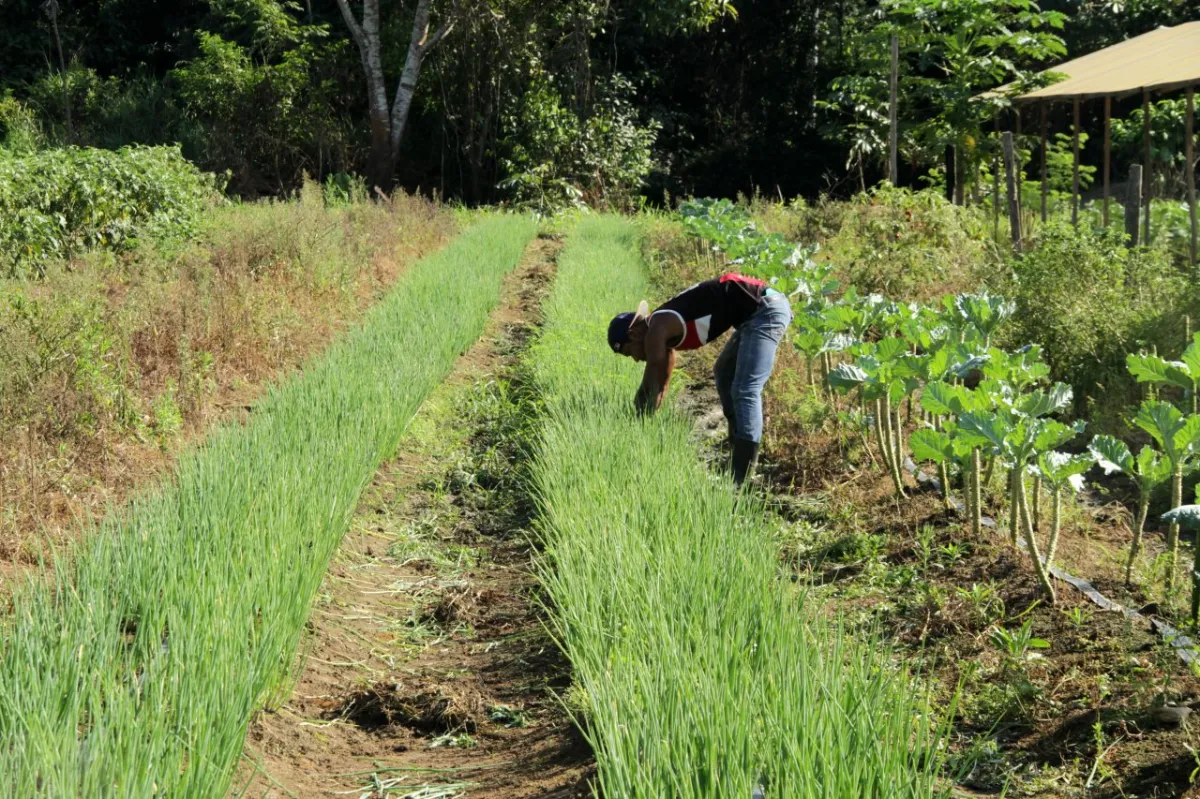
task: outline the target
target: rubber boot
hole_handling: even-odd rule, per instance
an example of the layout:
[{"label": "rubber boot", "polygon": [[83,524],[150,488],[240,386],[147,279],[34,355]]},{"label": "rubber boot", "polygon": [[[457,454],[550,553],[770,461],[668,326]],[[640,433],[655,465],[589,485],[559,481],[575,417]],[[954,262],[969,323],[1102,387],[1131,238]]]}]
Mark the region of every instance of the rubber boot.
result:
[{"label": "rubber boot", "polygon": [[731,460],[732,472],[735,483],[740,486],[753,471],[757,461],[760,443],[741,439],[734,439]]}]

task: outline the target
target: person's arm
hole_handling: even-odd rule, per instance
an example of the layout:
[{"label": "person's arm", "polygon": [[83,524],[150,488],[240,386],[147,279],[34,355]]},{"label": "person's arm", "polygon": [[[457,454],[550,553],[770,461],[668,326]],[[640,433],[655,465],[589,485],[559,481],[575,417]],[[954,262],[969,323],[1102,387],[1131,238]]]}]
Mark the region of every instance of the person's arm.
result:
[{"label": "person's arm", "polygon": [[675,351],[669,346],[669,342],[680,337],[682,324],[674,314],[661,314],[651,317],[645,339],[646,363],[642,382],[635,398],[635,406],[639,412],[654,412],[660,407],[666,394],[675,365]]}]

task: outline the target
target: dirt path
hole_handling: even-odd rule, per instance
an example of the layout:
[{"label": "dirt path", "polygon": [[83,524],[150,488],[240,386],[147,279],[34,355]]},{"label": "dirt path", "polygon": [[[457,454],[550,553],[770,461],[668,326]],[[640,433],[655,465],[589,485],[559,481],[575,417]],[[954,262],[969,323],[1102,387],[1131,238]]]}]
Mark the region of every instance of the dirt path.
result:
[{"label": "dirt path", "polygon": [[554,696],[570,687],[567,666],[544,630],[526,531],[532,509],[520,480],[520,462],[533,407],[520,375],[519,357],[540,319],[540,303],[552,277],[557,242],[538,238],[504,286],[500,304],[479,342],[461,357],[453,374],[423,406],[398,457],[378,472],[334,561],[310,618],[303,667],[290,696],[252,723],[234,795],[256,796],[453,797],[570,797],[587,795],[592,754]]}]

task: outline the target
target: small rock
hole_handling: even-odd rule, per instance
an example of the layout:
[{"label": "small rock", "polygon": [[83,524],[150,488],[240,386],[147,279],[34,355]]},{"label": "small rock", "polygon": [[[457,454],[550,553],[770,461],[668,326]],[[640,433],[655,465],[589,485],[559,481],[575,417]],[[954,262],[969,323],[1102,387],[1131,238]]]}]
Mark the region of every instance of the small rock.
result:
[{"label": "small rock", "polygon": [[1162,706],[1154,709],[1151,714],[1155,720],[1164,726],[1171,727],[1178,727],[1185,723],[1192,712],[1192,708],[1185,706]]}]

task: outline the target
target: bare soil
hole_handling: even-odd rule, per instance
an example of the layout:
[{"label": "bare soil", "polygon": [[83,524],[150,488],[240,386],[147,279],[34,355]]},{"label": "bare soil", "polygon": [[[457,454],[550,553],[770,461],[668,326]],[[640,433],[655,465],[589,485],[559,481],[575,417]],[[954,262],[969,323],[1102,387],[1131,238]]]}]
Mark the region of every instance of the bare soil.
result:
[{"label": "bare soil", "polygon": [[472,408],[491,400],[510,401],[520,392],[519,357],[540,319],[540,303],[552,275],[557,243],[539,238],[505,284],[501,301],[480,341],[461,357],[452,375],[424,405],[397,457],[378,472],[335,559],[311,617],[300,670],[290,696],[252,722],[236,793],[255,796],[572,797],[589,795],[592,753],[556,697],[570,686],[569,667],[546,632],[526,527],[532,513],[531,500],[517,478],[522,453],[511,441],[497,441],[496,419],[472,418]]}]

